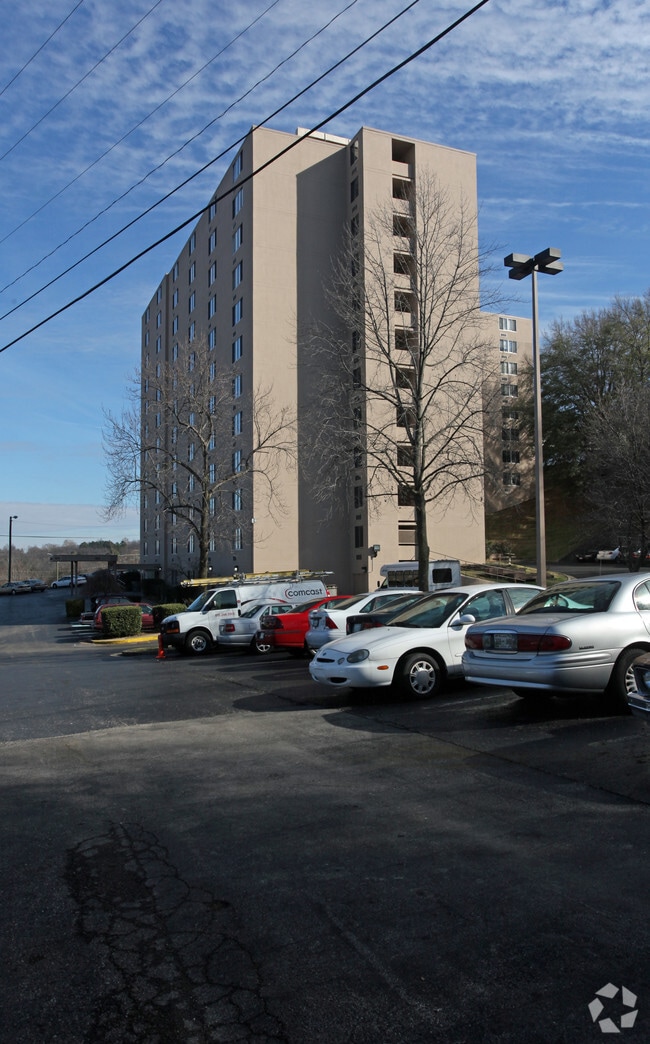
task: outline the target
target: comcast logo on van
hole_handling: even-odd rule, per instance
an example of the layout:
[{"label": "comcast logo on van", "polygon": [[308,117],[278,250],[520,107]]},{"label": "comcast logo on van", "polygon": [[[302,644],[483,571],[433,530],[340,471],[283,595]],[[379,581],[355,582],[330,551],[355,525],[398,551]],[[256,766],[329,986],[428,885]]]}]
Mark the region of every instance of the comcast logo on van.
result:
[{"label": "comcast logo on van", "polygon": [[289,600],[296,597],[302,598],[317,597],[321,597],[323,593],[322,587],[320,586],[316,588],[296,588],[294,587],[286,588],[283,595]]}]

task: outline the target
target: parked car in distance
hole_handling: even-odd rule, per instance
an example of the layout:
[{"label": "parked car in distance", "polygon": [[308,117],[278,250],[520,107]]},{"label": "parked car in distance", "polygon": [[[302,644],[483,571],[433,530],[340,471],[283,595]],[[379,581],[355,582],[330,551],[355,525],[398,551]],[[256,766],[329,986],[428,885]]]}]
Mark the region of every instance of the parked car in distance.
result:
[{"label": "parked car in distance", "polygon": [[30,578],[25,581],[29,585],[32,592],[44,592],[47,588],[47,584],[41,579],[34,578]]},{"label": "parked car in distance", "polygon": [[427,593],[402,611],[386,626],[355,633],[327,644],[311,660],[309,668],[312,679],[331,687],[371,688],[392,686],[404,697],[432,697],[439,691],[448,677],[461,676],[465,632],[474,622],[513,613],[541,589],[536,586],[488,583],[468,585]]},{"label": "parked car in distance", "polygon": [[599,550],[596,555],[596,561],[617,561],[622,558],[622,552],[620,547],[610,550]]},{"label": "parked car in distance", "polygon": [[586,550],[588,551],[576,552],[575,557],[576,561],[581,562],[592,562],[596,561],[598,553],[598,549]]},{"label": "parked car in distance", "polygon": [[386,625],[390,623],[392,619],[407,607],[425,597],[422,591],[412,591],[407,594],[401,595],[394,601],[389,602],[388,606],[383,606],[374,610],[362,612],[357,614],[353,613],[346,617],[346,635]]},{"label": "parked car in distance", "polygon": [[[59,578],[51,583],[50,588],[57,588],[72,587],[72,576],[65,576]],[[85,575],[79,574],[76,579],[77,585],[82,585],[86,583],[87,579]]]},{"label": "parked car in distance", "polygon": [[634,683],[627,696],[628,706],[633,714],[650,722],[650,655],[643,655],[634,662],[632,669]]},{"label": "parked car in distance", "polygon": [[13,595],[30,593],[31,589],[26,581],[13,581],[9,582],[6,582],[0,586],[0,595]]},{"label": "parked car in distance", "polygon": [[219,622],[218,646],[227,649],[249,650],[259,654],[268,653],[272,647],[266,639],[258,635],[261,617],[266,616],[272,617],[279,614],[283,614],[294,609],[291,604],[278,601],[255,604],[236,617],[225,618]]},{"label": "parked car in distance", "polygon": [[[123,601],[118,605],[127,606],[136,606],[141,610],[142,618],[142,630],[152,630],[154,626],[153,613],[153,607],[145,603],[136,603],[127,601]],[[99,606],[95,611],[93,625],[95,630],[102,631],[103,627],[102,618],[103,610],[109,608],[114,608],[116,604],[112,602],[110,605],[104,604]]]},{"label": "parked car in distance", "polygon": [[561,583],[539,594],[515,617],[474,625],[467,630],[463,666],[467,680],[480,684],[511,688],[517,696],[533,701],[546,698],[555,693],[579,693],[604,695],[614,710],[628,712],[628,695],[634,688],[633,664],[643,654],[650,651],[650,581],[646,575],[622,573],[598,576]]},{"label": "parked car in distance", "polygon": [[404,594],[413,594],[412,589],[392,588],[394,589],[382,589],[348,598],[328,607],[322,606],[309,611],[309,628],[305,637],[306,646],[311,652],[315,652],[327,643],[342,637],[346,634],[346,620],[351,613],[360,614],[388,606]]},{"label": "parked car in distance", "polygon": [[308,652],[305,640],[306,633],[309,627],[309,614],[310,610],[324,606],[335,605],[337,601],[346,600],[353,596],[345,595],[329,596],[312,600],[292,607],[291,611],[273,616],[265,615],[260,619],[258,637],[258,641],[270,644],[270,651],[286,650],[295,655],[302,655]]}]

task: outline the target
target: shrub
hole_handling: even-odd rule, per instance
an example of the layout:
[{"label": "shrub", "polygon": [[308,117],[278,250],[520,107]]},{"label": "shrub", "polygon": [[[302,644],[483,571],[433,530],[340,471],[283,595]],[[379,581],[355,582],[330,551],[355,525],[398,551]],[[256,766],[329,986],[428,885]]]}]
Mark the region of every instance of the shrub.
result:
[{"label": "shrub", "polygon": [[186,606],[182,603],[166,603],[153,606],[152,612],[153,616],[154,629],[159,631],[162,620],[168,616],[175,615],[185,610]]},{"label": "shrub", "polygon": [[142,618],[141,609],[136,605],[131,606],[123,605],[121,606],[106,606],[101,612],[103,636],[114,638],[133,636],[142,633]]},{"label": "shrub", "polygon": [[69,619],[78,619],[84,610],[85,600],[84,598],[72,598],[66,600],[65,604],[66,616]]}]

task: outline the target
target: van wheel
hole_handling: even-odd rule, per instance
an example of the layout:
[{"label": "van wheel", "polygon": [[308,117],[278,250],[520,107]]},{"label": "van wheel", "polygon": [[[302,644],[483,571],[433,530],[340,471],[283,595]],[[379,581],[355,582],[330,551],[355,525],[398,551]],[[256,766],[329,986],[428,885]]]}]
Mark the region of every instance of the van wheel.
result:
[{"label": "van wheel", "polygon": [[204,655],[211,649],[211,641],[208,635],[205,631],[198,630],[194,630],[188,633],[184,646],[185,652],[191,655]]}]

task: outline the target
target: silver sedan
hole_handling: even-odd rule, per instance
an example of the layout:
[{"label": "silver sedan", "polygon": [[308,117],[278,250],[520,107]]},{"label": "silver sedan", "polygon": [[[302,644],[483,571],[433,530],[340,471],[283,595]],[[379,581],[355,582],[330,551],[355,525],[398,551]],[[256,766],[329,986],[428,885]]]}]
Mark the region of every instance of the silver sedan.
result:
[{"label": "silver sedan", "polygon": [[541,593],[531,600],[518,615],[471,626],[466,633],[463,666],[466,680],[476,683],[510,688],[520,697],[535,700],[557,692],[604,694],[616,710],[628,711],[628,695],[634,688],[633,664],[643,654],[650,651],[650,579],[645,575],[624,573],[606,575],[564,582]]}]

